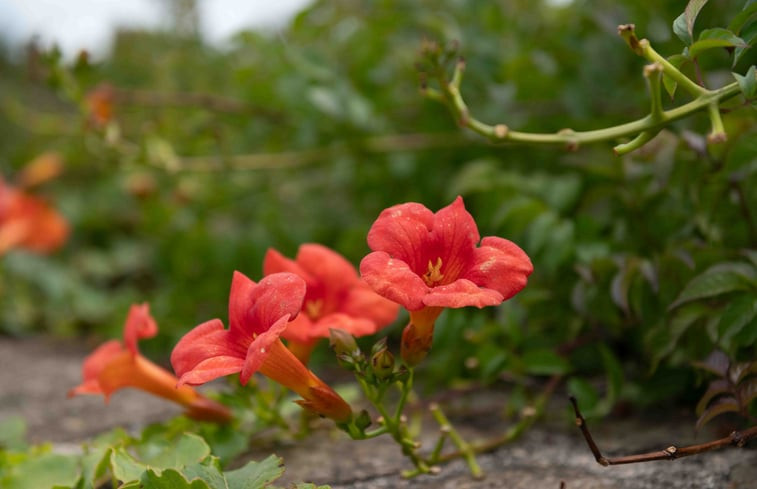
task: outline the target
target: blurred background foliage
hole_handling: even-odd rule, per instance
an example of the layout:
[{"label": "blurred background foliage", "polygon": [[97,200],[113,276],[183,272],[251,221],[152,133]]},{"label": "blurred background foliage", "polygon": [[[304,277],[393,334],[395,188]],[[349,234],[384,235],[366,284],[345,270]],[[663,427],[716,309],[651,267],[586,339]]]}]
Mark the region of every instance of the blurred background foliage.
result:
[{"label": "blurred background foliage", "polygon": [[[621,404],[697,403],[713,374],[696,365],[718,349],[733,363],[757,359],[757,127],[754,109],[734,99],[725,115],[728,142],[707,147],[708,120],[702,115],[677,122],[646,147],[620,159],[612,154],[613,141],[567,152],[555,147],[496,146],[458,129],[444,107],[420,96],[416,65],[421,41],[458,42],[467,63],[463,92],[477,118],[523,130],[595,129],[646,115],[648,104],[640,60],[617,35],[617,24],[630,23],[666,57],[684,49],[670,27],[683,8],[682,2],[585,0],[571,2],[428,0],[317,0],[278,33],[240,32],[225,49],[207,45],[183,16],[170,31],[116,31],[111,51],[102,59],[63,59],[55,49],[32,44],[23,52],[1,51],[0,70],[0,172],[8,181],[39,153],[55,150],[65,160],[65,174],[38,190],[68,218],[73,232],[65,248],[48,257],[14,250],[0,259],[0,331],[7,335],[45,334],[85,338],[93,344],[119,335],[129,303],[148,301],[161,329],[159,338],[142,345],[148,355],[165,361],[174,342],[194,325],[214,317],[226,318],[228,291],[233,269],[259,279],[263,254],[271,246],[292,257],[302,242],[318,242],[334,248],[356,264],[368,251],[364,236],[382,208],[412,200],[436,210],[462,194],[483,235],[504,236],[523,246],[536,267],[526,291],[497,309],[446,311],[439,320],[434,348],[425,367],[427,383],[449,385],[462,378],[490,382],[564,374],[589,414],[604,414]],[[709,88],[732,82],[731,70],[743,74],[755,60],[753,49],[732,68],[727,50],[710,50],[699,58]],[[709,3],[699,16],[695,30],[726,25],[745,5],[737,0]],[[403,319],[388,330],[396,343]],[[529,392],[519,386],[512,403]],[[688,100],[679,92],[674,104]]]}]

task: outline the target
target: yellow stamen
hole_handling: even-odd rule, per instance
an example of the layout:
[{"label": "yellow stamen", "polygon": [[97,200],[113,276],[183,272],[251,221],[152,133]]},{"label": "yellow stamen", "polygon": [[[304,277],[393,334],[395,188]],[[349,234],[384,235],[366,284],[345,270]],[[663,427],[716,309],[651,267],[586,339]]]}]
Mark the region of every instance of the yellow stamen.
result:
[{"label": "yellow stamen", "polygon": [[305,311],[308,317],[312,319],[316,319],[320,316],[323,305],[323,300],[318,298],[317,300],[313,300],[305,302]]},{"label": "yellow stamen", "polygon": [[424,280],[429,287],[433,286],[437,284],[442,280],[444,276],[441,272],[442,261],[441,257],[438,257],[436,263],[437,264],[432,264],[431,260],[429,260],[428,265],[428,270],[423,276]]}]

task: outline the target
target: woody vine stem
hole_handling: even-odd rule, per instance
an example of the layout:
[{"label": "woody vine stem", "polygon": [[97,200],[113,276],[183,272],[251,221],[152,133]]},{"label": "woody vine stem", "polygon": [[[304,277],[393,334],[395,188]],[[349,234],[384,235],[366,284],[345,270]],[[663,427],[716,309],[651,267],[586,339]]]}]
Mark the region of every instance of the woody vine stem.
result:
[{"label": "woody vine stem", "polygon": [[[473,117],[461,93],[461,84],[466,62],[460,58],[455,64],[451,78],[448,77],[447,61],[449,54],[436,43],[428,42],[424,44],[423,53],[427,71],[424,75],[437,81],[438,87],[429,87],[427,78],[422,80],[421,91],[427,97],[445,104],[462,127],[466,127],[494,142],[505,142],[539,144],[561,144],[570,150],[576,150],[582,144],[621,139],[633,135],[633,140],[613,147],[616,155],[623,155],[641,147],[672,122],[706,109],[711,125],[708,141],[714,143],[725,141],[726,135],[720,113],[720,104],[740,93],[739,84],[735,82],[714,90],[698,85],[653,49],[648,39],[637,39],[633,23],[618,26],[618,33],[635,53],[651,62],[643,70],[650,96],[650,113],[638,120],[606,128],[584,131],[564,129],[554,133],[532,133],[511,130],[506,124],[489,125]],[[661,100],[661,79],[665,75],[694,97],[692,101],[668,110],[663,110]]]}]

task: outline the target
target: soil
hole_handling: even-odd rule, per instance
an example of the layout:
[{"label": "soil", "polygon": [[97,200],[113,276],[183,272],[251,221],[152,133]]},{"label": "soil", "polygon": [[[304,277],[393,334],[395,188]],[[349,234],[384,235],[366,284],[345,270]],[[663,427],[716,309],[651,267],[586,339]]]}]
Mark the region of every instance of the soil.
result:
[{"label": "soil", "polygon": [[[264,447],[252,457],[261,458],[273,452],[284,458],[287,469],[279,485],[305,481],[331,485],[335,489],[403,488],[414,489],[476,489],[480,488],[537,489],[589,489],[754,489],[757,484],[757,443],[742,449],[728,448],[677,460],[608,467],[598,466],[571,418],[567,402],[557,393],[552,415],[529,430],[516,442],[477,458],[487,476],[482,480],[474,480],[461,460],[444,465],[438,475],[405,480],[398,475],[401,470],[410,468],[395,443],[384,437],[358,443],[333,430],[319,430],[307,439],[291,444]],[[29,442],[52,442],[57,451],[74,450],[80,442],[98,433],[118,426],[135,431],[150,423],[180,414],[180,408],[138,391],[128,390],[117,392],[106,407],[101,396],[78,396],[67,400],[67,391],[81,381],[81,362],[91,349],[85,346],[40,338],[22,339],[0,338],[0,421],[11,416],[22,416],[27,420]],[[624,455],[660,449],[672,445],[700,443],[721,435],[694,432],[692,417],[673,413],[596,421],[590,426],[598,445],[608,455]],[[458,429],[471,439],[490,437],[508,427],[496,413],[504,398],[502,392],[481,392],[460,396],[455,403],[467,416],[450,416]],[[426,421],[424,427],[429,438],[423,446],[433,444],[433,423]]]}]

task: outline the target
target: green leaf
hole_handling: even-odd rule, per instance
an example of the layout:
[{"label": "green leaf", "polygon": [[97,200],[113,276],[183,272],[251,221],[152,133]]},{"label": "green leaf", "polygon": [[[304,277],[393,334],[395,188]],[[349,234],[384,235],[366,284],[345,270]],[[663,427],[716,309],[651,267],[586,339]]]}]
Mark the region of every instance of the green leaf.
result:
[{"label": "green leaf", "polygon": [[689,55],[692,59],[695,58],[704,51],[715,48],[732,47],[746,47],[747,43],[742,39],[729,30],[721,28],[715,28],[702,31],[697,41],[689,46]]},{"label": "green leaf", "polygon": [[741,12],[734,16],[728,26],[728,29],[736,34],[739,34],[742,28],[748,23],[755,18],[757,18],[757,2],[752,1],[747,3]]},{"label": "green leaf", "polygon": [[[720,343],[724,348],[729,349],[733,337],[741,332],[745,326],[751,322],[757,315],[757,297],[752,294],[742,294],[735,298],[724,311],[720,318],[718,326],[718,335]],[[738,346],[747,346],[745,345],[735,345]]]},{"label": "green leaf", "polygon": [[740,32],[740,36],[746,44],[746,46],[737,46],[734,52],[734,59],[732,66],[736,65],[746,53],[750,51],[757,39],[757,22],[750,24]]},{"label": "green leaf", "polygon": [[49,489],[55,485],[73,486],[79,478],[79,466],[76,457],[47,452],[27,459],[11,468],[2,481],[2,489]]},{"label": "green leaf", "polygon": [[174,469],[167,469],[157,472],[153,469],[148,469],[141,478],[142,487],[152,489],[210,489],[208,485],[203,481],[198,479],[189,482],[181,473]]},{"label": "green leaf", "polygon": [[746,99],[753,99],[757,94],[757,67],[753,64],[743,76],[736,73],[732,73]]},{"label": "green leaf", "polygon": [[[671,99],[673,98],[677,87],[677,82],[665,74],[663,72],[663,84],[665,88]],[[669,62],[675,67],[679,69],[687,63],[690,59],[686,56],[680,54],[676,54],[667,58],[668,62]]]},{"label": "green leaf", "polygon": [[567,389],[569,393],[575,397],[585,417],[591,417],[595,416],[594,411],[599,401],[599,396],[595,388],[587,381],[581,378],[575,377],[571,377],[567,382]]},{"label": "green leaf", "polygon": [[610,408],[617,400],[621,391],[623,383],[623,370],[621,365],[614,353],[605,345],[600,345],[600,352],[602,357],[603,365],[607,377],[608,385],[606,399]]},{"label": "green leaf", "polygon": [[673,31],[686,46],[692,45],[693,40],[693,35],[688,31],[687,24],[686,13],[684,12],[676,18],[673,24]]},{"label": "green leaf", "polygon": [[687,5],[684,12],[685,17],[686,21],[686,27],[689,34],[693,37],[693,30],[695,22],[702,8],[704,7],[708,0],[690,0]]},{"label": "green leaf", "polygon": [[[745,264],[739,263],[726,263],[714,266],[689,281],[681,292],[668,309],[671,310],[687,302],[700,299],[713,297],[725,293],[741,290],[749,290],[752,285],[754,267],[751,267],[751,274],[749,268],[745,268]],[[744,274],[749,272],[749,276]]]},{"label": "green leaf", "polygon": [[10,416],[0,422],[0,450],[4,449],[17,450],[22,450],[27,447],[26,438],[26,434],[27,426],[25,418],[21,416]]},{"label": "green leaf", "polygon": [[690,0],[685,8],[684,12],[675,19],[673,26],[673,31],[687,46],[692,44],[693,36],[693,29],[697,16],[708,0]]},{"label": "green leaf", "polygon": [[543,375],[566,374],[570,369],[570,364],[562,357],[556,354],[554,351],[546,349],[539,349],[526,351],[521,358],[528,373],[534,375]]},{"label": "green leaf", "polygon": [[162,446],[160,451],[156,455],[145,458],[144,462],[152,466],[160,468],[179,468],[200,462],[210,455],[210,448],[202,437],[191,433],[185,433],[175,442]]},{"label": "green leaf", "polygon": [[262,489],[280,477],[284,471],[283,462],[281,458],[274,455],[271,455],[259,463],[254,461],[249,462],[243,467],[239,469],[227,472],[225,474],[229,489]]},{"label": "green leaf", "polygon": [[680,339],[688,330],[695,323],[710,312],[710,308],[703,305],[694,303],[681,308],[675,312],[670,321],[661,324],[651,331],[648,340],[648,344],[653,354],[653,365],[655,369],[659,361],[674,351]]},{"label": "green leaf", "polygon": [[122,446],[113,450],[110,457],[111,471],[116,479],[124,483],[139,480],[148,467],[134,459]]},{"label": "green leaf", "polygon": [[626,315],[630,314],[628,295],[634,278],[637,273],[639,266],[639,261],[633,258],[624,259],[617,272],[611,282],[611,297],[613,301]]}]

